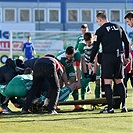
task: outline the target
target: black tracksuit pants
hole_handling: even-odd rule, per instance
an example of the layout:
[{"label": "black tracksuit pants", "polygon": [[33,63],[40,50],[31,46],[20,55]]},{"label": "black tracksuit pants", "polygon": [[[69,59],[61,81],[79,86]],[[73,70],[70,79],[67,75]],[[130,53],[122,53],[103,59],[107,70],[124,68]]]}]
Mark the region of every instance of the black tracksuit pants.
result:
[{"label": "black tracksuit pants", "polygon": [[47,80],[50,84],[50,90],[48,92],[48,97],[50,100],[50,102],[48,106],[48,112],[50,112],[55,109],[56,104],[57,105],[60,89],[59,81],[58,76],[56,70],[56,64],[51,60],[47,58],[41,58],[39,59],[38,59],[34,66],[33,71],[33,85],[32,89],[28,92],[24,108],[26,111],[29,108],[35,96],[38,97],[40,97],[40,95],[42,92],[44,85],[44,80]]}]

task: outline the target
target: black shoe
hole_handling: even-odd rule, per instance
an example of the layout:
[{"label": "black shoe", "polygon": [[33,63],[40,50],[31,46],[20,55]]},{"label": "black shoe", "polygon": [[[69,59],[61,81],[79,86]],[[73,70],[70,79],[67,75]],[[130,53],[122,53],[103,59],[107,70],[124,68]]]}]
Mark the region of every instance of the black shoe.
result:
[{"label": "black shoe", "polygon": [[121,113],[126,112],[128,112],[127,108],[125,107],[123,107],[121,111]]},{"label": "black shoe", "polygon": [[48,114],[55,115],[59,114],[54,110],[51,111],[49,111]]},{"label": "black shoe", "polygon": [[7,107],[2,107],[2,113],[5,114],[11,114],[13,112]]},{"label": "black shoe", "polygon": [[104,109],[99,112],[104,114],[109,113],[114,113],[114,109],[113,108],[109,110],[108,109],[106,106]]},{"label": "black shoe", "polygon": [[22,109],[22,112],[20,113],[25,114],[30,114],[31,112],[27,110]]}]

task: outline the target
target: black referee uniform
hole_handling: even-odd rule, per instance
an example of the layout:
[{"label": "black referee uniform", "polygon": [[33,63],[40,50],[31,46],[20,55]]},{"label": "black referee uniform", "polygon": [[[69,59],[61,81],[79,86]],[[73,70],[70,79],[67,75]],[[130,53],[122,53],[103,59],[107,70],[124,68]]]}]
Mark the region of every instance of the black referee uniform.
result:
[{"label": "black referee uniform", "polygon": [[[102,56],[102,63],[101,61],[102,69],[102,78],[105,79],[122,79],[124,75],[123,74],[125,73],[122,73],[122,66],[123,68],[122,58],[121,54],[123,53],[123,47],[122,43],[124,44],[125,54],[125,58],[128,58],[129,56],[129,43],[123,28],[116,24],[108,22],[106,22],[98,29],[97,30],[95,34],[96,36],[96,41],[94,41],[93,45],[92,54],[91,52],[90,62],[92,63],[98,51],[100,43],[102,44],[102,51],[103,49]],[[108,109],[109,109],[113,108],[112,103],[112,92],[111,85],[109,84],[104,84],[105,93],[108,105]],[[119,89],[119,94],[121,98],[122,106],[123,108],[125,105],[125,98],[126,96],[125,89],[122,83],[118,83],[120,84],[117,84],[117,89]]]}]

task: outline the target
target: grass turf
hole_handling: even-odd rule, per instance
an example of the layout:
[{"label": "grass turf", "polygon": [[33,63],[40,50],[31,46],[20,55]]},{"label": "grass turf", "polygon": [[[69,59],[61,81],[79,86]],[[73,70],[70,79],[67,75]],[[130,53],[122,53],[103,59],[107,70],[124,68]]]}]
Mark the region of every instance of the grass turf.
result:
[{"label": "grass turf", "polygon": [[[73,112],[72,111],[74,107],[75,106],[60,106],[60,107],[62,111],[57,115],[48,115],[47,113],[35,114],[26,114],[22,115],[20,112],[21,110],[15,108],[10,102],[9,107],[15,112],[11,115],[0,115],[0,133],[22,133],[26,132],[27,133],[33,133],[31,132],[38,133],[60,133],[58,132],[65,133],[80,133],[78,132],[87,133],[129,133],[133,132],[133,112],[121,113],[120,114],[120,109],[115,110],[115,114],[99,114],[100,109],[97,109],[93,111]],[[127,105],[128,109],[129,109],[133,108],[133,90],[132,90],[130,85],[128,83],[128,90]],[[94,98],[94,83],[91,83],[92,92],[91,94],[87,94],[87,98]],[[87,105],[88,109],[90,109],[89,105]],[[72,99],[72,97],[69,98]]]}]

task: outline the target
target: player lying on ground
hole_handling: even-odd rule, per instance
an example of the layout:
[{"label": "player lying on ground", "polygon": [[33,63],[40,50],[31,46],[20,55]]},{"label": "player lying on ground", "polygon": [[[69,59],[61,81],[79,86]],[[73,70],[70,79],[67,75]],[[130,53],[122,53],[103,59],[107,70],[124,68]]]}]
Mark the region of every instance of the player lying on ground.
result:
[{"label": "player lying on ground", "polygon": [[[0,85],[0,93],[5,96],[9,98],[11,97],[24,98],[25,98],[28,92],[31,88],[33,83],[32,82],[33,79],[31,74],[28,73],[28,74],[19,75],[15,77],[10,81],[8,85]],[[89,83],[87,82],[91,79],[90,78],[86,78],[86,79],[81,80],[79,86],[76,86],[76,82],[73,83],[67,86],[60,89],[60,93],[59,97],[58,102],[62,101],[66,101],[68,100],[71,93],[75,90],[81,88],[79,87],[84,86]],[[40,98],[39,97],[38,102],[42,102],[46,99],[47,93],[47,91],[44,91]]]}]

